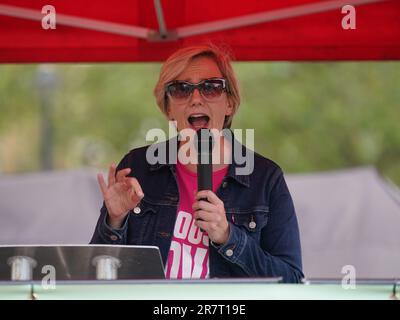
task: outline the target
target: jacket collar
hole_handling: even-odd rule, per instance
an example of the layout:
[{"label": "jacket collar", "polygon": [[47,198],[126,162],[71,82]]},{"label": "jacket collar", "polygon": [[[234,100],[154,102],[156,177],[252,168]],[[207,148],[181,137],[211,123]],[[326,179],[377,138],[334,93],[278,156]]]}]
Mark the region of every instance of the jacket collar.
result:
[{"label": "jacket collar", "polygon": [[[246,187],[250,187],[250,175],[237,175],[237,168],[242,167],[237,162],[234,156],[234,151],[236,148],[240,148],[243,154],[248,152],[253,153],[255,152],[247,148],[243,145],[233,136],[233,132],[231,131],[233,139],[231,154],[232,163],[230,164],[228,169],[227,176],[242,185]],[[169,148],[178,148],[178,137],[176,136],[166,141],[160,143],[160,150],[166,150],[166,154],[169,155]],[[157,171],[165,167],[169,167],[175,173],[176,158],[170,163],[160,163],[150,164],[150,171]],[[177,151],[173,154],[177,155]]]}]

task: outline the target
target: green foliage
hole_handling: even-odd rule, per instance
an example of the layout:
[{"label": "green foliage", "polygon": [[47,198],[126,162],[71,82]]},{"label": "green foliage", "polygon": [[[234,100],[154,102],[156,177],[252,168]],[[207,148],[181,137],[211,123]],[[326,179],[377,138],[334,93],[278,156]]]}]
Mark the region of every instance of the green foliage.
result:
[{"label": "green foliage", "polygon": [[[400,184],[400,160],[399,100],[400,66],[398,62],[296,63],[236,63],[235,67],[242,90],[242,104],[233,122],[233,128],[255,128],[256,151],[276,161],[287,172],[310,172],[364,165],[375,165],[383,175]],[[110,162],[118,162],[129,149],[145,144],[145,134],[147,129],[155,127],[168,128],[166,120],[157,107],[152,93],[160,68],[160,64],[103,64],[99,65],[70,64],[54,66],[57,78],[54,92],[52,96],[51,117],[54,129],[53,149],[55,168],[60,169],[88,165],[105,168]],[[42,101],[36,78],[38,65],[1,65],[0,73],[0,172],[14,172],[40,170],[40,140]]]}]

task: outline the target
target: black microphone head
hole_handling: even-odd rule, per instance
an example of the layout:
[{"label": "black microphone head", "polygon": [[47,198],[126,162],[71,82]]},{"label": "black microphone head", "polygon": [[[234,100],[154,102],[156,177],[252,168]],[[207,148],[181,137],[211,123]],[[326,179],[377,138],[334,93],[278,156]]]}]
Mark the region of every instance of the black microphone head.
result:
[{"label": "black microphone head", "polygon": [[212,190],[212,152],[214,145],[214,138],[211,131],[205,128],[202,128],[196,131],[195,144],[198,154],[197,174],[198,176],[198,190]]},{"label": "black microphone head", "polygon": [[211,154],[214,146],[214,138],[212,133],[209,129],[205,128],[201,128],[196,131],[195,142],[195,147],[199,155],[206,153],[207,154]]}]

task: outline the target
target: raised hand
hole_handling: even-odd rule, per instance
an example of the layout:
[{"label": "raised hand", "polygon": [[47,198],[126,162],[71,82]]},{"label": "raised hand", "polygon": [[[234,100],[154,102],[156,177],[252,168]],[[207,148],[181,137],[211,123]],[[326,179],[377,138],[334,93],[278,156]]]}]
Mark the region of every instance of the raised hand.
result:
[{"label": "raised hand", "polygon": [[123,221],[130,210],[137,206],[137,205],[144,196],[144,194],[137,179],[132,177],[126,177],[132,170],[129,168],[119,170],[116,175],[116,167],[113,163],[109,168],[108,177],[108,186],[106,183],[102,174],[100,172],[97,176],[100,187],[109,216],[109,223],[111,227],[116,228],[121,227]]}]

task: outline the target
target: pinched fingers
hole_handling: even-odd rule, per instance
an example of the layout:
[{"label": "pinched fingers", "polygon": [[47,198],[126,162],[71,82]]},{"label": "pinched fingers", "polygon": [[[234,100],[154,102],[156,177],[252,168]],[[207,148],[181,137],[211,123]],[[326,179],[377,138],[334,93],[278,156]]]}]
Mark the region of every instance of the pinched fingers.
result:
[{"label": "pinched fingers", "polygon": [[143,198],[144,194],[142,189],[137,179],[132,177],[128,177],[130,178],[125,178],[125,182],[132,188],[133,193],[132,200],[137,200]]},{"label": "pinched fingers", "polygon": [[124,182],[125,179],[124,179],[131,171],[131,169],[129,168],[124,168],[126,169],[119,170],[116,175],[116,182]]}]

